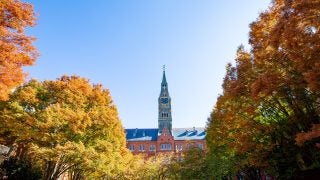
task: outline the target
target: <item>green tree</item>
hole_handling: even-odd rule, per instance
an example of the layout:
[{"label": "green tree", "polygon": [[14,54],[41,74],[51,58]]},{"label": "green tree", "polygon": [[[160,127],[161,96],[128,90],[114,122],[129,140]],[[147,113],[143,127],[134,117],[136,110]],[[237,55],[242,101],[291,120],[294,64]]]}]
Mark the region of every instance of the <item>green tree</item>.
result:
[{"label": "green tree", "polygon": [[182,159],[176,159],[179,161],[177,161],[179,169],[180,178],[183,179],[207,179],[208,177],[207,173],[206,158],[206,153],[204,150],[194,147],[183,153]]}]

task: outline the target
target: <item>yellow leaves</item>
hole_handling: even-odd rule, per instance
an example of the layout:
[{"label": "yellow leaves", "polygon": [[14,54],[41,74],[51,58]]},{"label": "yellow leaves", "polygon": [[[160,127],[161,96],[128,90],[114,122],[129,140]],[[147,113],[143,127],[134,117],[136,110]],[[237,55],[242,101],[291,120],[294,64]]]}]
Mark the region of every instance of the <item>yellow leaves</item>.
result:
[{"label": "yellow leaves", "polygon": [[62,126],[68,126],[68,129],[72,131],[71,132],[80,134],[84,133],[84,131],[87,127],[91,125],[91,120],[87,114],[81,109],[75,111],[67,107],[63,107],[62,108],[60,104],[54,104],[56,105],[52,105],[49,107],[44,111],[43,122],[42,127],[59,129],[60,128],[66,128]]},{"label": "yellow leaves", "polygon": [[37,93],[35,89],[31,87],[27,87],[25,88],[20,92],[20,96],[18,97],[22,100],[20,101],[25,101],[31,104],[34,104],[38,102],[38,101],[36,97],[36,93]]},{"label": "yellow leaves", "polygon": [[[32,80],[15,91],[8,102],[4,103],[4,107],[8,111],[0,111],[0,119],[6,119],[7,124],[0,126],[0,138],[3,130],[9,130],[14,140],[25,143],[30,143],[31,148],[30,155],[46,168],[48,162],[67,167],[76,164],[78,168],[92,176],[92,172],[98,176],[106,175],[112,176],[120,171],[124,171],[126,164],[124,158],[128,157],[129,151],[126,149],[124,131],[118,116],[117,110],[112,101],[109,92],[100,85],[91,85],[87,79],[76,76],[64,76],[54,81],[37,82],[36,80]],[[6,116],[10,116],[10,120]]]},{"label": "yellow leaves", "polygon": [[62,163],[66,163],[66,161],[80,162],[83,160],[83,156],[81,155],[85,154],[86,149],[82,142],[76,143],[69,141],[62,145],[58,144],[54,148],[50,147],[45,147],[32,143],[30,147],[30,155],[36,160],[42,162],[45,158],[45,161],[50,161]]},{"label": "yellow leaves", "polygon": [[98,151],[106,153],[108,153],[112,152],[112,151],[114,148],[113,144],[110,142],[102,140],[99,140],[95,143],[97,143],[95,150]]}]

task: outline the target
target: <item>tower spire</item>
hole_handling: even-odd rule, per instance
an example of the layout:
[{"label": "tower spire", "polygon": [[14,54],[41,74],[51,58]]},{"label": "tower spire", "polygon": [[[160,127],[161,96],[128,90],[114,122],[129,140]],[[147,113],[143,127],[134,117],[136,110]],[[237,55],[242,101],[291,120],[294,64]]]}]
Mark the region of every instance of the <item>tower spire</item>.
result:
[{"label": "tower spire", "polygon": [[161,84],[161,88],[160,95],[158,99],[158,106],[159,104],[158,111],[159,111],[158,116],[158,125],[159,133],[162,133],[163,129],[166,128],[171,132],[172,128],[172,124],[171,105],[171,99],[169,95],[168,86],[166,79],[165,70],[165,65],[163,65],[163,75]]},{"label": "tower spire", "polygon": [[162,84],[162,86],[167,84],[165,72],[165,65],[163,65],[163,76],[161,86]]}]

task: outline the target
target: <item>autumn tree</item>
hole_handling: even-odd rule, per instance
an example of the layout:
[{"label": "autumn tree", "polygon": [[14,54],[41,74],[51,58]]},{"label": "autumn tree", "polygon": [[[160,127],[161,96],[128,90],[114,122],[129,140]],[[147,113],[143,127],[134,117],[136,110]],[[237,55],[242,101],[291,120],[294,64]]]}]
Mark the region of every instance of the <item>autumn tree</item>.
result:
[{"label": "autumn tree", "polygon": [[217,158],[218,150],[225,150],[222,155],[234,162],[226,169],[231,173],[251,174],[250,172],[246,173],[246,169],[261,169],[281,179],[291,178],[303,171],[313,169],[319,169],[319,118],[319,92],[320,80],[319,75],[320,39],[320,22],[318,16],[320,12],[320,1],[316,0],[274,0],[268,10],[260,14],[259,18],[250,25],[251,30],[249,41],[252,48],[250,52],[245,52],[240,48],[237,53],[236,66],[228,65],[223,87],[223,94],[219,97],[208,124],[208,143],[212,156]]},{"label": "autumn tree", "polygon": [[[274,122],[273,142],[277,145],[273,150],[276,154],[271,153],[271,158],[274,154],[275,166],[280,175],[310,168],[319,162],[316,145],[319,140],[315,139],[304,146],[297,147],[295,143],[295,137],[298,133],[311,130],[313,124],[319,124],[319,89],[320,79],[318,66],[320,54],[319,55],[320,46],[319,42],[320,34],[319,30],[320,22],[317,17],[320,12],[320,1],[285,0],[273,1],[273,4],[267,12],[261,14],[258,20],[251,25],[250,42],[252,46],[252,53],[255,58],[256,69],[260,72],[252,86],[252,94],[260,104],[261,113],[265,119],[273,119]],[[286,162],[281,161],[279,155],[286,159]]]},{"label": "autumn tree", "polygon": [[240,46],[237,52],[236,64],[235,68],[230,64],[227,65],[225,78],[223,84],[223,94],[219,97],[214,110],[210,118],[209,119],[207,131],[207,139],[210,152],[210,159],[215,162],[209,163],[209,167],[211,167],[214,177],[235,176],[240,171],[247,176],[252,176],[252,172],[258,172],[266,164],[261,160],[257,160],[256,156],[263,157],[270,137],[263,134],[268,130],[268,128],[260,127],[258,122],[255,120],[256,114],[254,107],[257,103],[252,99],[250,97],[250,91],[248,88],[255,75],[250,54],[243,49],[243,46]]},{"label": "autumn tree", "polygon": [[206,161],[206,151],[197,147],[193,147],[183,152],[182,157],[175,157],[173,162],[171,164],[172,169],[176,171],[179,176],[175,176],[180,178],[178,179],[208,179],[208,169]]},{"label": "autumn tree", "polygon": [[118,117],[117,109],[113,103],[109,92],[100,85],[91,85],[88,80],[77,76],[64,76],[54,81],[48,81],[40,82],[33,80],[16,89],[7,102],[3,102],[1,108],[1,122],[0,132],[3,142],[11,148],[17,145],[16,156],[28,156],[34,163],[38,164],[42,167],[44,179],[56,179],[62,174],[67,172],[71,175],[73,179],[80,179],[84,177],[107,178],[111,178],[125,170],[125,159],[128,154],[125,144],[124,130]]},{"label": "autumn tree", "polygon": [[194,147],[179,153],[159,153],[146,159],[146,157],[136,155],[131,157],[130,161],[128,164],[126,172],[119,176],[118,175],[118,179],[152,179],[157,179],[161,180],[168,179],[177,179],[175,180],[184,179],[208,179],[208,170],[206,164],[206,153],[204,150]]},{"label": "autumn tree", "polygon": [[19,0],[1,0],[0,3],[0,100],[4,100],[8,98],[8,93],[16,86],[20,84],[24,81],[25,74],[22,68],[33,64],[38,55],[36,48],[32,44],[34,38],[29,36],[24,33],[25,27],[35,26],[35,16],[32,5],[22,2]]}]

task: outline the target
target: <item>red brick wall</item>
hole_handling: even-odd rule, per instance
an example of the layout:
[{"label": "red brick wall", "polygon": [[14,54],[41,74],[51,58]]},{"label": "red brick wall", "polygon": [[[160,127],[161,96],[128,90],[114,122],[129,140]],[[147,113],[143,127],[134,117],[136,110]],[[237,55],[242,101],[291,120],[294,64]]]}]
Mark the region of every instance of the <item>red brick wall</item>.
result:
[{"label": "red brick wall", "polygon": [[[156,152],[154,151],[150,151],[150,145],[154,145],[157,150],[157,141],[129,141],[131,142],[127,142],[127,146],[128,150],[131,144],[132,145],[134,146],[134,150],[130,152],[132,152],[134,154],[145,153],[149,154],[153,154]],[[139,150],[139,146],[141,145],[144,145],[144,149],[143,151]]]},{"label": "red brick wall", "polygon": [[[132,154],[146,153],[151,155],[160,152],[179,152],[180,150],[181,149],[176,149],[176,145],[181,145],[182,147],[182,151],[189,149],[192,145],[192,147],[197,147],[198,144],[202,144],[204,150],[207,149],[206,142],[205,140],[195,140],[187,141],[177,140],[177,141],[170,139],[172,140],[168,140],[164,139],[163,140],[153,141],[131,141],[127,142],[127,147],[129,150],[130,145],[134,145],[134,150],[130,152],[134,153]],[[171,150],[161,150],[161,144],[170,144],[171,146]],[[150,151],[150,145],[154,145],[156,149],[154,150],[156,151]],[[144,145],[144,151],[139,151],[139,147],[140,145]]]},{"label": "red brick wall", "polygon": [[[205,140],[174,140],[174,137],[172,136],[171,135],[167,129],[164,129],[162,135],[158,136],[157,141],[127,141],[127,147],[129,150],[130,145],[134,145],[134,150],[130,151],[134,154],[138,154],[143,153],[148,155],[146,156],[150,156],[156,153],[163,152],[177,152],[186,150],[190,148],[191,147],[198,147],[199,144],[202,144],[202,147],[204,150],[207,149],[206,142]],[[155,151],[150,151],[150,145],[152,145],[155,147]],[[139,150],[139,145],[144,145],[144,150]],[[167,149],[161,149],[161,144],[165,144],[166,148]],[[170,151],[168,148],[168,144],[170,144]],[[179,150],[181,146],[182,150]],[[178,146],[178,149],[175,148]]]},{"label": "red brick wall", "polygon": [[[157,152],[173,152],[174,150],[174,139],[172,135],[171,137],[171,135],[167,128],[164,128],[162,133],[159,137],[158,135],[157,142]],[[170,145],[170,151],[168,148],[164,149],[161,148],[161,145],[166,145],[166,146]]]}]

